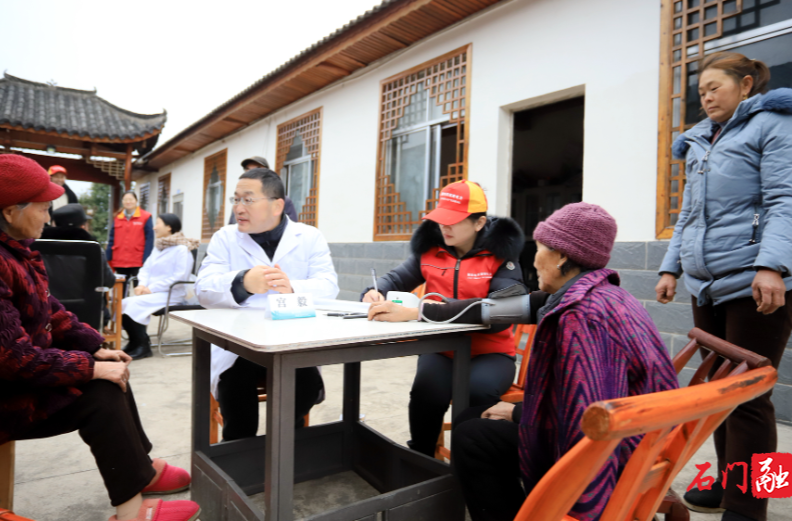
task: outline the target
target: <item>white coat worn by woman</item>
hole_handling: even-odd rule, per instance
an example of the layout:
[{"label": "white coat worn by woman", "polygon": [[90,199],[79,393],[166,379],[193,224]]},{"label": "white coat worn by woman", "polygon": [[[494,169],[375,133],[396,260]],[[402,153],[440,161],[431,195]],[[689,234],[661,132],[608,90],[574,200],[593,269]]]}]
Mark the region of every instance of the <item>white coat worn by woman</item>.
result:
[{"label": "white coat worn by woman", "polygon": [[[237,225],[228,225],[216,232],[211,241],[196,281],[195,291],[201,305],[207,308],[244,308],[267,309],[267,295],[275,291],[253,295],[241,304],[236,303],[231,291],[232,282],[239,272],[258,266],[279,266],[287,275],[295,293],[309,293],[316,299],[334,299],[339,291],[336,275],[326,240],[316,228],[289,220],[272,259],[263,250],[248,234],[238,231]],[[212,344],[211,387],[213,395],[217,396],[217,386],[221,374],[235,364],[238,355]]]},{"label": "white coat worn by woman", "polygon": [[[168,302],[168,295],[170,287],[174,282],[191,280],[194,262],[191,250],[197,248],[199,240],[185,238],[181,232],[181,223],[174,214],[163,214],[158,217],[154,230],[157,236],[154,249],[138,273],[138,284],[135,290],[135,295],[122,300],[123,327],[129,335],[131,342],[123,349],[135,359],[151,356],[150,343],[146,328],[150,321],[151,314],[165,307]],[[170,306],[184,303],[187,291],[187,285],[177,285],[170,294]]]}]

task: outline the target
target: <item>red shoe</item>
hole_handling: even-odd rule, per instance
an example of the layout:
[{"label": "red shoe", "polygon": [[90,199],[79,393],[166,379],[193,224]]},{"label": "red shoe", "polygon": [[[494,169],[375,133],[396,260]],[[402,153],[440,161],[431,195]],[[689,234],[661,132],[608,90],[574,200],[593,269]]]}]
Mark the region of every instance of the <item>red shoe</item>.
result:
[{"label": "red shoe", "polygon": [[156,474],[152,481],[141,492],[144,494],[169,494],[179,492],[188,489],[192,479],[186,470],[170,465],[162,459],[156,458],[152,461],[152,465],[156,471]]},{"label": "red shoe", "polygon": [[[198,517],[200,513],[200,508],[198,504],[192,501],[184,500],[164,501],[160,499],[145,499],[134,521],[195,521]],[[117,521],[117,516],[113,515],[108,521]]]}]

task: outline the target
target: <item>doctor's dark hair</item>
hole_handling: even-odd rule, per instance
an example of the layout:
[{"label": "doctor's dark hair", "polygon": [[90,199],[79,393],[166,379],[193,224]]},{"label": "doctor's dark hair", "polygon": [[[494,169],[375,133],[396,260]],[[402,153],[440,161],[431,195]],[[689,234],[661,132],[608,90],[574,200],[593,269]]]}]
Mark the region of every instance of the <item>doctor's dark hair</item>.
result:
[{"label": "doctor's dark hair", "polygon": [[258,179],[262,184],[262,191],[265,196],[276,199],[285,199],[285,188],[283,182],[278,174],[267,168],[262,167],[249,170],[243,173],[239,179]]},{"label": "doctor's dark hair", "polygon": [[162,220],[165,225],[170,227],[172,234],[178,233],[182,228],[181,221],[177,215],[172,213],[164,213],[157,216],[157,217]]}]

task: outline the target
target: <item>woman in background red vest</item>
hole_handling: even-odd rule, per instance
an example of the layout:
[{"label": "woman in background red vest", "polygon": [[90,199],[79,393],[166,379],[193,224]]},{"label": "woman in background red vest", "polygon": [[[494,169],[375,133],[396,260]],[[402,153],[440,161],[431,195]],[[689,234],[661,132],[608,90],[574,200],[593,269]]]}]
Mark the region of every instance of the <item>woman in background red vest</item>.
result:
[{"label": "woman in background red vest", "polygon": [[[107,260],[110,265],[118,274],[125,275],[128,281],[131,276],[137,276],[139,270],[152,251],[155,239],[151,214],[138,206],[137,195],[132,191],[127,191],[123,196],[122,201],[123,209],[114,218],[110,227],[107,251]],[[126,283],[123,290],[126,295]]]}]

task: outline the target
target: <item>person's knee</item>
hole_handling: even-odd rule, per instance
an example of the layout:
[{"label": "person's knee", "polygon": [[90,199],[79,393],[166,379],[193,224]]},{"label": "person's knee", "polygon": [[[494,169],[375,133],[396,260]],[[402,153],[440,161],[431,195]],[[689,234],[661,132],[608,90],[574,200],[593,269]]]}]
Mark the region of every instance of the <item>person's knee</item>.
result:
[{"label": "person's knee", "polygon": [[480,451],[481,445],[484,440],[482,436],[482,426],[484,425],[475,419],[470,419],[472,420],[463,422],[455,426],[451,434],[452,457],[461,461],[466,461],[474,454]]}]

